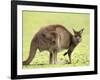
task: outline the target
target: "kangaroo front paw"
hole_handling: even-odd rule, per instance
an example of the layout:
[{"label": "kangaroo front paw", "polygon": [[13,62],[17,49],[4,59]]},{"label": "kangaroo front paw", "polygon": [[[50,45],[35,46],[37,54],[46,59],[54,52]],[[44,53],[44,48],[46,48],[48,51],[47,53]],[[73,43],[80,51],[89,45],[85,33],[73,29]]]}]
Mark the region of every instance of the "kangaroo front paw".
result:
[{"label": "kangaroo front paw", "polygon": [[67,52],[66,52],[62,55],[64,56],[69,53]]},{"label": "kangaroo front paw", "polygon": [[64,56],[68,53],[64,53],[63,56]]}]

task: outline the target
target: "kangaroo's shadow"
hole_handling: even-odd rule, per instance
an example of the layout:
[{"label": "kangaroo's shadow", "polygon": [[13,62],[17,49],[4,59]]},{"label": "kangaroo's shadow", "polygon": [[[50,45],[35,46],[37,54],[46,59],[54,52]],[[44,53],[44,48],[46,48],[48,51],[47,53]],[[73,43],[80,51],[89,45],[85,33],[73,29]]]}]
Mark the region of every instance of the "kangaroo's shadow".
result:
[{"label": "kangaroo's shadow", "polygon": [[44,64],[40,63],[42,64],[30,64],[27,66],[39,66],[50,65],[48,64]]}]

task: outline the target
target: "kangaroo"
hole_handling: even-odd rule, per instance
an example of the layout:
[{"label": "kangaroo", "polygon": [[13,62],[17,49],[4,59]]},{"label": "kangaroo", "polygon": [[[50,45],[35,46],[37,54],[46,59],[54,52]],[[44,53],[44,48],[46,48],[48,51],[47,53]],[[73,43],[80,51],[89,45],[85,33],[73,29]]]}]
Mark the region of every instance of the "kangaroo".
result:
[{"label": "kangaroo", "polygon": [[67,53],[68,54],[69,60],[68,64],[69,63],[71,63],[71,54],[75,48],[78,44],[79,42],[80,44],[81,39],[81,35],[84,29],[79,30],[81,31],[75,31],[73,28],[74,35],[67,30],[63,25],[56,24],[54,25],[49,25],[41,29],[36,33],[31,42],[29,55],[27,59],[24,61],[23,60],[23,65],[26,65],[30,64],[31,60],[32,61],[36,54],[36,50],[39,49],[40,51],[44,51],[45,50],[49,51],[50,54],[49,59],[49,63],[52,64],[56,64],[57,62],[57,52],[58,52],[64,49],[68,49],[66,53],[64,53],[64,57]]}]

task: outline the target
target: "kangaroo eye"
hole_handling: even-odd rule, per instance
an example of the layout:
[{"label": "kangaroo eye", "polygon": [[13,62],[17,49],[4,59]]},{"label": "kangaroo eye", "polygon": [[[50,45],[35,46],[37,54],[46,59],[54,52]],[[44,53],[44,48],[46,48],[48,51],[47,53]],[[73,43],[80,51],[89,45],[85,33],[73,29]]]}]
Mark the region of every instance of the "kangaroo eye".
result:
[{"label": "kangaroo eye", "polygon": [[74,36],[77,37],[77,35]]},{"label": "kangaroo eye", "polygon": [[80,37],[81,39],[81,35],[77,35]]},{"label": "kangaroo eye", "polygon": [[81,39],[81,35],[75,35],[75,37],[80,37]]}]

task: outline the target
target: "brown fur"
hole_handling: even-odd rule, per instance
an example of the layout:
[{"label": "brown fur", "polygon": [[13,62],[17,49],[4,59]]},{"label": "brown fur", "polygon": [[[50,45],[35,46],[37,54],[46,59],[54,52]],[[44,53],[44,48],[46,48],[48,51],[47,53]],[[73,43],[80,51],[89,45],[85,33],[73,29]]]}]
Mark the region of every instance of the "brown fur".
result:
[{"label": "brown fur", "polygon": [[[58,25],[49,25],[44,28],[40,29],[37,33],[33,38],[31,42],[30,51],[28,59],[25,61],[23,61],[23,64],[26,65],[30,63],[35,56],[37,48],[38,49],[41,51],[48,50],[50,52],[50,56],[49,63],[52,64],[56,64],[57,62],[57,52],[58,52],[63,49],[68,49],[68,51],[64,54],[65,56],[68,52],[69,60],[70,60],[69,63],[71,63],[71,54],[74,49],[79,42],[80,42],[79,39],[81,38],[81,34],[83,31],[83,29],[78,32],[77,33],[74,29],[74,34],[76,35],[72,35],[64,26],[60,25],[56,24]],[[78,36],[77,39],[73,36]]]}]

